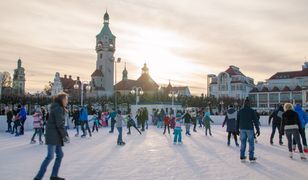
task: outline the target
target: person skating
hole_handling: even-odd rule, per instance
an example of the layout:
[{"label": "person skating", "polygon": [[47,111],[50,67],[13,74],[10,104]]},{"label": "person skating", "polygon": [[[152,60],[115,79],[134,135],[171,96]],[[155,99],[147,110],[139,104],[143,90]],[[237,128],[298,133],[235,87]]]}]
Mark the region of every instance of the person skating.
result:
[{"label": "person skating", "polygon": [[259,136],[260,134],[259,124],[258,124],[256,112],[251,108],[250,107],[250,99],[246,98],[244,103],[244,107],[238,112],[237,117],[237,129],[240,133],[241,145],[240,153],[240,157],[241,161],[246,159],[245,153],[246,149],[247,140],[248,138],[249,146],[249,160],[252,162],[256,161],[256,157],[254,155],[254,126],[256,130],[256,135]]},{"label": "person skating", "polygon": [[18,107],[16,111],[15,112],[15,118],[13,120],[14,126],[13,124],[13,129],[11,133],[12,134],[16,133],[15,134],[15,136],[19,136],[20,134],[20,130],[21,122],[19,113],[20,111],[20,107],[22,107],[18,105]]},{"label": "person skating", "polygon": [[7,131],[5,132],[10,133],[12,132],[12,125],[11,125],[13,121],[12,121],[14,116],[13,111],[10,109],[8,109],[7,113],[6,111],[7,121],[7,126],[8,124]]},{"label": "person skating", "polygon": [[183,117],[185,126],[186,132],[185,134],[189,136],[191,136],[190,132],[190,128],[192,120],[192,118],[189,112],[187,111],[189,110],[187,110]]},{"label": "person skating", "polygon": [[141,132],[137,127],[136,123],[135,122],[131,117],[131,115],[128,115],[127,118],[128,118],[127,125],[128,130],[129,130],[127,134],[130,135],[131,133],[131,129],[129,128],[133,127],[138,131],[141,136],[142,133]]},{"label": "person skating", "polygon": [[284,134],[285,132],[288,141],[288,145],[289,155],[290,158],[293,158],[292,145],[292,136],[298,146],[299,152],[300,152],[300,156],[302,160],[306,160],[306,158],[303,152],[303,150],[300,138],[300,132],[302,129],[300,120],[298,115],[293,109],[293,105],[290,103],[286,103],[284,106],[284,111],[285,111],[282,116],[281,130],[280,128],[281,134]]},{"label": "person skating", "polygon": [[174,132],[174,144],[182,144],[182,135],[181,120],[182,122],[181,114],[178,113],[176,116],[176,120]]},{"label": "person skating", "polygon": [[270,138],[270,144],[274,145],[273,144],[273,140],[276,130],[277,129],[278,129],[279,137],[279,144],[282,145],[283,145],[282,138],[282,134],[280,132],[280,128],[282,117],[282,115],[284,112],[283,108],[280,104],[279,107],[269,116],[269,120],[268,123],[270,126],[271,122],[272,119],[272,132]]},{"label": "person skating", "polygon": [[202,118],[203,120],[203,115],[202,111],[200,111],[197,113],[197,117],[196,118],[199,124],[199,128],[202,128],[203,127],[203,123]]},{"label": "person skating", "polygon": [[166,129],[168,129],[168,133],[170,136],[170,118],[167,114],[164,118],[164,130],[163,134],[167,133],[166,132]]},{"label": "person skating", "polygon": [[76,129],[76,132],[75,137],[78,137],[79,135],[79,129],[81,124],[80,119],[80,113],[78,109],[76,107],[73,112],[72,118],[72,122],[73,122]]},{"label": "person skating", "polygon": [[92,133],[93,132],[94,132],[95,129],[98,133],[99,122],[99,118],[97,114],[94,114],[91,120],[92,121],[93,121]]},{"label": "person skating", "polygon": [[125,142],[123,141],[122,134],[123,129],[124,119],[121,114],[121,112],[119,109],[115,118],[115,125],[117,129],[119,134],[118,135],[117,141],[117,145],[121,145],[119,146],[125,145]]},{"label": "person skating", "polygon": [[174,131],[176,122],[176,118],[174,114],[172,116],[171,114],[170,123],[170,128],[173,129],[173,133],[174,135]]},{"label": "person skating", "polygon": [[210,118],[210,114],[209,112],[205,112],[203,119],[205,130],[205,134],[207,137],[207,133],[209,130],[209,135],[212,136],[211,127],[211,122],[214,123],[214,121]]},{"label": "person skating", "polygon": [[86,131],[88,131],[90,137],[92,136],[91,131],[89,127],[88,118],[88,112],[86,107],[82,107],[80,111],[80,115],[81,127],[83,134],[81,135],[82,139],[84,137],[86,137],[87,133]]},{"label": "person skating", "polygon": [[43,142],[41,137],[42,135],[42,134],[43,118],[42,120],[43,116],[41,112],[39,107],[33,115],[33,123],[34,133],[31,139],[31,144],[32,144],[36,143],[35,138],[36,134],[40,135],[39,136],[39,142],[42,146]]},{"label": "person skating", "polygon": [[163,120],[166,115],[166,114],[163,108],[161,108],[161,109],[158,116],[159,116],[159,118],[157,124],[157,128],[162,128],[163,126]]},{"label": "person skating", "polygon": [[237,111],[235,110],[233,105],[230,105],[228,111],[227,109],[227,114],[226,114],[224,122],[223,121],[222,127],[224,127],[225,123],[227,126],[226,131],[228,132],[227,145],[230,146],[230,143],[231,135],[233,135],[235,142],[236,146],[240,146],[239,145],[237,141],[237,130],[236,126],[237,116]]},{"label": "person skating", "polygon": [[[304,112],[300,104],[297,104],[294,109],[295,111],[296,112],[297,112],[299,119],[301,123],[301,127],[300,134],[304,148],[304,152],[307,153],[308,153],[307,140],[306,141],[305,127],[308,122],[308,118],[306,112]],[[293,148],[295,151],[296,143],[296,142],[294,138],[293,140]]]},{"label": "person skating", "polygon": [[117,113],[114,109],[113,112],[112,111],[109,115],[109,119],[111,119],[111,124],[110,122],[111,126],[111,131],[110,129],[109,133],[113,133],[114,131],[115,121],[116,123],[115,118],[117,115]]},{"label": "person skating", "polygon": [[50,180],[64,180],[64,178],[62,178],[58,177],[58,173],[60,168],[63,156],[62,146],[69,141],[68,136],[67,138],[64,125],[65,117],[65,111],[64,106],[65,108],[68,102],[68,98],[67,94],[63,93],[59,93],[54,99],[54,101],[50,109],[50,116],[47,122],[46,131],[47,156],[46,157],[42,163],[40,168],[37,174],[34,179],[35,180],[41,180],[43,177],[46,171],[49,164],[54,158],[54,154],[56,154],[56,157],[54,165],[52,171],[51,175]]},{"label": "person skating", "polygon": [[27,118],[27,115],[26,110],[24,106],[18,105],[20,107],[18,107],[20,110],[18,114],[19,114],[20,124],[20,130],[19,135],[24,135],[24,125]]},{"label": "person skating", "polygon": [[193,131],[193,132],[197,132],[196,128],[197,124],[197,112],[193,111],[191,115],[192,117]]}]

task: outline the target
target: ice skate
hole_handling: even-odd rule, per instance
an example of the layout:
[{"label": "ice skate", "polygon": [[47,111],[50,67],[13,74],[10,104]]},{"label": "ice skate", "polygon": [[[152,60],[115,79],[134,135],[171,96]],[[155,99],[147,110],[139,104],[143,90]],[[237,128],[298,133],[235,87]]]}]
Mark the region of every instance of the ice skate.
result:
[{"label": "ice skate", "polygon": [[293,159],[293,152],[289,152],[289,158]]},{"label": "ice skate", "polygon": [[252,157],[254,158],[249,158],[249,160],[251,163],[255,163],[257,159],[256,157]]},{"label": "ice skate", "polygon": [[31,140],[30,144],[35,144],[37,142],[35,140]]},{"label": "ice skate", "polygon": [[240,157],[241,162],[246,162],[247,157],[245,155],[244,157]]},{"label": "ice skate", "polygon": [[45,143],[42,141],[40,141],[39,144],[42,145]]},{"label": "ice skate", "polygon": [[305,153],[301,153],[300,156],[301,160],[307,160],[307,159],[304,154]]}]

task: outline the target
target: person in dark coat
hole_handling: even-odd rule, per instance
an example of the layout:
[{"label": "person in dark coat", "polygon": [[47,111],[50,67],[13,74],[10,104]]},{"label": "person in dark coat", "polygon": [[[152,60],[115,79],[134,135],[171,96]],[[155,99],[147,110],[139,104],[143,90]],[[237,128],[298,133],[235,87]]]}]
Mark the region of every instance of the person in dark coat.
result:
[{"label": "person in dark coat", "polygon": [[131,115],[127,115],[129,116],[126,118],[128,118],[127,125],[128,130],[129,130],[127,134],[130,135],[131,133],[131,129],[129,128],[133,127],[138,131],[141,136],[142,133],[141,132],[137,127],[136,123],[135,122],[131,117]]},{"label": "person in dark coat", "polygon": [[248,138],[249,146],[249,160],[251,161],[255,161],[256,159],[254,155],[254,126],[256,130],[256,135],[259,136],[260,134],[259,124],[257,118],[256,112],[250,107],[250,100],[247,98],[244,103],[244,107],[238,112],[237,117],[237,129],[240,133],[241,144],[240,157],[241,161],[246,159],[245,153],[246,149],[247,140]]},{"label": "person in dark coat", "polygon": [[282,145],[283,145],[282,138],[282,134],[280,132],[280,127],[282,119],[282,115],[284,112],[283,108],[280,104],[279,107],[269,116],[269,120],[268,123],[270,126],[271,122],[272,119],[272,132],[270,138],[270,144],[274,145],[273,144],[273,140],[276,130],[277,129],[278,129],[279,137],[279,144]]},{"label": "person in dark coat", "polygon": [[291,103],[287,103],[284,105],[284,109],[285,111],[282,116],[281,128],[280,130],[281,134],[284,134],[285,132],[288,141],[288,145],[289,155],[290,158],[293,158],[292,145],[292,136],[296,142],[297,143],[300,154],[300,156],[302,160],[306,160],[306,158],[303,152],[303,148],[301,143],[300,134],[300,130],[302,129],[300,120],[298,114],[293,110],[293,106]]},{"label": "person in dark coat", "polygon": [[237,141],[237,130],[236,126],[237,122],[237,112],[234,108],[233,105],[230,105],[228,110],[227,111],[227,115],[226,113],[225,119],[222,125],[223,128],[225,124],[227,124],[227,128],[226,131],[228,132],[228,136],[227,145],[230,146],[230,143],[231,135],[233,135],[235,142],[236,146],[240,146],[239,145]]},{"label": "person in dark coat", "polygon": [[12,125],[13,116],[14,116],[12,111],[10,108],[6,114],[7,118],[7,120],[8,128],[6,132],[11,133],[12,131],[12,127],[11,123]]},{"label": "person in dark coat", "polygon": [[51,175],[50,180],[64,180],[64,178],[62,178],[58,177],[58,174],[61,163],[63,156],[62,146],[64,146],[64,142],[69,142],[69,140],[67,136],[66,137],[65,124],[65,108],[68,102],[68,98],[67,94],[63,93],[61,93],[54,97],[54,102],[51,106],[50,111],[50,116],[47,123],[46,130],[46,134],[45,139],[46,137],[47,151],[47,155],[45,159],[42,163],[39,171],[34,180],[41,180],[43,177],[49,164],[53,159],[54,158],[54,154],[56,154],[56,157],[54,165],[52,171]]},{"label": "person in dark coat", "polygon": [[81,125],[80,118],[80,113],[78,109],[77,108],[75,109],[74,110],[72,117],[72,122],[74,123],[76,130],[75,138],[76,137],[80,136],[79,135],[79,126]]}]

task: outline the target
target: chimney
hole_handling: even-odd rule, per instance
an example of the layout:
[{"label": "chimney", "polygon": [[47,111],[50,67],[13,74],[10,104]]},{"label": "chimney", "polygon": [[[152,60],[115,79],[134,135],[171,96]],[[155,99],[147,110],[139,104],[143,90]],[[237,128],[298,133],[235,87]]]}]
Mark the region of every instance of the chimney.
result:
[{"label": "chimney", "polygon": [[72,77],[73,76],[69,75],[69,79],[72,79]]},{"label": "chimney", "polygon": [[67,75],[65,73],[64,78],[67,79]]}]

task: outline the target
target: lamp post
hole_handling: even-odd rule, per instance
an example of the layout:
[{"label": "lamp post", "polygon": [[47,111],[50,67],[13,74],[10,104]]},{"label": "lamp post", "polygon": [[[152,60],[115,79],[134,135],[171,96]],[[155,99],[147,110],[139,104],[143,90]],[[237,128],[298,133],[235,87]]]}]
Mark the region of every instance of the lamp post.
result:
[{"label": "lamp post", "polygon": [[171,92],[167,95],[171,98],[172,98],[172,109],[174,109],[174,102],[175,98],[179,97],[178,96],[178,93],[174,91],[169,91]]},{"label": "lamp post", "polygon": [[[74,89],[77,89],[75,90],[80,89],[81,91],[81,97],[80,98],[81,102],[81,106],[83,106],[84,96],[84,86],[85,84],[89,84],[89,82],[87,81],[80,81],[81,85],[79,86],[78,82],[77,84],[78,81],[76,81],[75,86],[74,84]],[[90,86],[88,86],[90,85],[86,86],[86,90],[90,90]]]},{"label": "lamp post", "polygon": [[139,95],[143,95],[144,92],[143,91],[141,87],[133,87],[131,91],[131,93],[136,95],[136,105],[138,105],[139,99]]},{"label": "lamp post", "polygon": [[224,102],[222,101],[220,101],[221,110],[221,114],[223,114],[224,106]]},{"label": "lamp post", "polygon": [[[114,74],[115,78],[115,84],[114,82],[115,86],[117,82],[117,69],[116,66],[117,68],[117,63],[120,63],[121,62],[121,58],[119,56],[116,61],[115,59],[114,61],[114,57],[113,56],[115,71],[115,76]],[[114,89],[114,95],[115,101],[114,99],[115,103],[114,102],[115,105],[115,109],[117,109],[117,91],[118,90]]]}]

